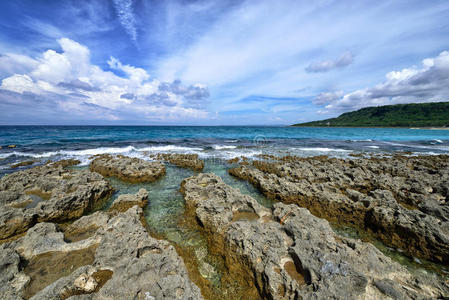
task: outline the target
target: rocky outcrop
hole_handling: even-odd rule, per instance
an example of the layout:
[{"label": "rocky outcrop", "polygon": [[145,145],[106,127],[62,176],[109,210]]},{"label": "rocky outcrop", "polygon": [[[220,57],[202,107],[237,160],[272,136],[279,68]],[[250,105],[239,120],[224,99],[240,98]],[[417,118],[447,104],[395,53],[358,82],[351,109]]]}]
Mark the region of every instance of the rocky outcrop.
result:
[{"label": "rocky outcrop", "polygon": [[287,203],[294,203],[307,208],[315,215],[326,219],[331,222],[347,224],[369,231],[385,243],[399,248],[411,255],[449,265],[449,191],[447,183],[449,179],[449,156],[410,157],[394,156],[381,158],[341,159],[323,157],[309,158],[287,157],[278,159],[271,157],[271,161],[255,161],[250,165],[243,165],[230,170],[230,174],[249,181],[270,198]]},{"label": "rocky outcrop", "polygon": [[32,160],[30,161],[24,161],[10,165],[11,168],[14,169],[21,167],[23,167],[32,165],[37,161]]},{"label": "rocky outcrop", "polygon": [[8,238],[22,233],[39,222],[61,222],[79,217],[103,203],[111,194],[113,190],[109,184],[101,175],[87,171],[71,170],[65,168],[67,163],[60,162],[41,166],[7,175],[0,179],[0,240]]},{"label": "rocky outcrop", "polygon": [[[437,298],[449,295],[449,289],[440,278],[411,275],[407,270],[384,255],[371,244],[338,236],[333,232],[327,221],[314,216],[306,209],[293,204],[289,205],[278,203],[271,209],[263,207],[252,198],[225,184],[218,176],[211,174],[200,174],[183,180],[181,190],[185,198],[187,209],[211,238],[209,242],[212,250],[225,257],[227,267],[236,274],[243,284],[245,280],[252,280],[252,284],[256,287],[260,297],[266,299],[375,299],[410,299]],[[248,294],[248,299],[255,298]]]},{"label": "rocky outcrop", "polygon": [[160,153],[158,154],[149,156],[155,159],[170,162],[170,163],[179,167],[192,169],[195,171],[201,171],[204,167],[204,161],[198,158],[198,154],[186,154],[166,153]]},{"label": "rocky outcrop", "polygon": [[136,205],[142,208],[148,203],[148,192],[144,189],[143,188],[138,191],[138,193],[134,195],[130,194],[125,194],[118,196],[118,198],[114,200],[109,210],[114,211],[123,212]]},{"label": "rocky outcrop", "polygon": [[90,165],[90,170],[98,173],[104,176],[114,176],[124,181],[133,183],[142,182],[153,182],[161,176],[165,174],[165,165],[159,162],[147,161],[137,158],[133,158],[120,155],[118,156],[113,156],[106,154],[102,155],[96,156]]},{"label": "rocky outcrop", "polygon": [[[125,212],[116,214],[100,212],[81,218],[61,232],[58,227],[50,223],[41,223],[29,230],[25,236],[15,241],[1,245],[0,256],[3,266],[0,271],[2,299],[21,299],[25,298],[38,299],[185,299],[202,299],[199,288],[190,281],[182,259],[178,256],[175,249],[168,242],[151,238],[141,222],[143,215],[142,209],[136,205]],[[72,237],[83,235],[83,230],[90,233],[80,240]],[[72,238],[75,242],[65,242],[66,233]],[[97,229],[92,233],[92,227]],[[77,233],[72,232],[76,227]]]}]

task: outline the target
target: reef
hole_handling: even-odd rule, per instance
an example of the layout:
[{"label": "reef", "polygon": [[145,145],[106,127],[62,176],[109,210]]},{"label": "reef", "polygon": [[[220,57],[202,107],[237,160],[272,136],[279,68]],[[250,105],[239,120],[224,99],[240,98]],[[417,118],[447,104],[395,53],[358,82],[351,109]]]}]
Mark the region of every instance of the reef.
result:
[{"label": "reef", "polygon": [[[368,157],[362,156],[340,159],[323,156],[308,158],[261,155],[256,160],[240,159],[228,163],[229,173],[252,184],[274,202],[273,206],[264,206],[252,197],[228,185],[217,175],[200,173],[184,179],[179,187],[185,202],[185,212],[176,221],[184,231],[200,235],[203,242],[200,247],[193,249],[163,240],[149,226],[143,212],[151,201],[151,185],[138,183],[152,182],[165,174],[165,162],[197,171],[203,170],[204,162],[192,154],[157,154],[150,161],[123,156],[101,155],[94,157],[88,169],[73,167],[81,162],[74,160],[51,162],[3,176],[0,181],[0,293],[3,299],[204,299],[346,299],[444,299],[449,297],[448,279],[432,272],[415,272],[394,260],[367,241],[348,237],[338,233],[337,226],[342,225],[362,231],[411,257],[429,260],[447,266],[449,262],[449,156],[408,156],[400,155]],[[137,193],[113,196],[115,180],[103,177],[115,176]],[[187,175],[193,172],[177,169]],[[230,183],[236,179],[224,178]]]},{"label": "reef", "polygon": [[91,171],[96,172],[106,177],[113,176],[125,181],[133,183],[146,182],[152,182],[156,180],[161,176],[165,174],[165,166],[163,163],[155,161],[147,161],[142,159],[129,157],[120,155],[116,156],[105,154],[94,157],[89,167]]},{"label": "reef", "polygon": [[0,178],[0,240],[13,237],[24,232],[38,223],[45,222],[63,222],[80,217],[85,213],[102,205],[107,198],[112,194],[113,190],[109,183],[100,175],[86,170],[72,170],[68,168],[77,161],[61,161],[13,173]]},{"label": "reef", "polygon": [[[151,238],[143,222],[143,212],[140,206],[147,201],[147,192],[142,190],[134,195],[123,195],[116,200],[120,205],[114,205],[107,211],[99,211],[87,216],[82,217],[74,222],[65,226],[46,222],[40,223],[29,229],[25,235],[16,240],[0,245],[0,291],[3,299],[155,299],[202,299],[200,290],[189,278],[183,261],[178,255],[174,247],[166,241]],[[123,204],[137,203],[126,211]]]},{"label": "reef", "polygon": [[326,220],[314,216],[306,209],[294,204],[277,203],[270,209],[261,206],[256,200],[225,184],[220,177],[213,174],[200,174],[184,180],[181,188],[189,212],[208,235],[211,250],[224,257],[227,268],[244,284],[255,287],[259,295],[248,293],[247,299],[378,299],[386,298],[405,299],[437,298],[449,295],[449,288],[442,279],[411,274],[403,267],[386,256],[371,244],[336,235]]},{"label": "reef", "polygon": [[273,158],[253,161],[251,165],[242,165],[228,171],[232,175],[250,182],[270,198],[285,203],[294,203],[309,210],[314,215],[334,223],[350,225],[368,231],[386,244],[400,249],[413,256],[449,265],[449,186],[449,156],[433,156],[411,157],[396,155],[391,157],[378,157],[354,159],[342,159],[323,157],[303,158],[295,157]]}]

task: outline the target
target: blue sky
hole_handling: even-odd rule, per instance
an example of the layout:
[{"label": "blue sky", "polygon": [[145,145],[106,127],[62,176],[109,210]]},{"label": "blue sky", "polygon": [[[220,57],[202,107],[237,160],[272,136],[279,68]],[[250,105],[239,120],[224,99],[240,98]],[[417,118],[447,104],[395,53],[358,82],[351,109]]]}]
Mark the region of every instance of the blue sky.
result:
[{"label": "blue sky", "polygon": [[327,118],[367,106],[415,102],[449,101],[449,5],[448,1],[267,1],[145,1],[141,0],[81,1],[16,1],[0,1],[0,124],[112,124],[187,125],[279,125]]}]

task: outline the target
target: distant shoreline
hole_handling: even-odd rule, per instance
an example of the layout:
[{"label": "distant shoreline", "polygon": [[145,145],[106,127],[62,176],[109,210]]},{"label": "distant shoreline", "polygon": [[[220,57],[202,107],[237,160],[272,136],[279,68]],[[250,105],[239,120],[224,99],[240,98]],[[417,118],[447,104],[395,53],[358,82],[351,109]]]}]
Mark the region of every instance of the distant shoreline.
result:
[{"label": "distant shoreline", "polygon": [[408,129],[414,129],[421,130],[419,129],[423,130],[421,129],[430,130],[449,130],[449,128],[447,127],[412,127]]},{"label": "distant shoreline", "polygon": [[415,103],[365,107],[355,111],[347,112],[343,113],[337,117],[322,120],[292,124],[294,126],[308,126],[327,127],[327,125],[335,127],[355,127],[368,128],[372,127],[389,128],[416,128],[423,129],[446,130],[445,128],[449,127],[449,102],[431,102],[427,103]]},{"label": "distant shoreline", "polygon": [[375,128],[396,129],[404,129],[423,130],[449,130],[449,127],[418,127],[398,126],[394,127],[388,126],[305,126],[291,125],[288,127],[292,127],[313,128]]}]

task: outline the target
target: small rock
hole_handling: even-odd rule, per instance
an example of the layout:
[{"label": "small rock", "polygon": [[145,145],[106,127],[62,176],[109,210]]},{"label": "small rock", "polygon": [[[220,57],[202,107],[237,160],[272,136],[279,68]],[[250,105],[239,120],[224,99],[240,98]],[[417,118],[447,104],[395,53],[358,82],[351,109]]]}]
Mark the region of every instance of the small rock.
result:
[{"label": "small rock", "polygon": [[133,158],[120,155],[115,157],[110,155],[97,155],[90,165],[90,170],[106,176],[114,176],[124,181],[136,183],[139,182],[153,182],[161,176],[165,174],[165,167],[163,163],[146,161],[138,158]]},{"label": "small rock", "polygon": [[192,169],[196,171],[201,171],[204,167],[204,161],[198,158],[198,154],[187,154],[167,153],[158,153],[160,154],[150,156],[152,157],[159,160],[167,161],[179,167],[188,168]]},{"label": "small rock", "polygon": [[82,274],[77,278],[75,279],[74,284],[75,287],[80,290],[84,293],[92,293],[97,288],[98,284],[93,277],[88,275],[89,274]]},{"label": "small rock", "polygon": [[142,208],[148,203],[148,191],[142,188],[135,195],[129,194],[125,194],[118,196],[118,198],[114,201],[109,209],[111,211],[125,212],[127,210],[135,205],[136,205]]}]

